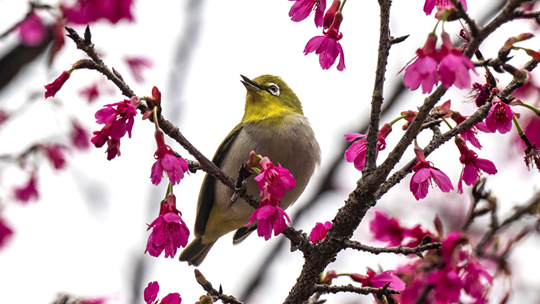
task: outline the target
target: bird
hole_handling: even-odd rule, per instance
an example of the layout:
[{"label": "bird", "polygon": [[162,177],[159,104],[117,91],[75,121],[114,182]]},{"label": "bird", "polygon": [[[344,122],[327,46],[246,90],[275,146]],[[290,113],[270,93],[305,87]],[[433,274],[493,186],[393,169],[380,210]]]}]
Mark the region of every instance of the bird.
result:
[{"label": "bird", "polygon": [[[303,114],[302,105],[296,94],[279,76],[263,75],[253,79],[240,75],[247,91],[243,118],[221,143],[211,161],[227,174],[235,179],[242,165],[247,161],[252,150],[289,170],[296,180],[296,186],[281,199],[281,208],[285,209],[294,203],[305,189],[315,169],[320,163],[321,155],[320,148],[313,131],[307,119]],[[194,231],[195,237],[179,256],[179,261],[187,261],[189,265],[199,266],[203,261],[214,244],[220,237],[234,230],[233,244],[240,244],[256,227],[256,223],[246,227],[255,209],[241,198],[231,203],[234,191],[224,185],[209,174],[206,174],[199,193]],[[246,191],[258,197],[260,190],[256,181],[249,177],[246,181]]]}]

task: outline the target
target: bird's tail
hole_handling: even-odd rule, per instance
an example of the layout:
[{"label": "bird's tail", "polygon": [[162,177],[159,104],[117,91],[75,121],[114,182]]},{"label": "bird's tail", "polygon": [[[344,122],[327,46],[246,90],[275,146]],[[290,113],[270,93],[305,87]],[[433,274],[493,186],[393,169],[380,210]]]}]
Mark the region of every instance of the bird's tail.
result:
[{"label": "bird's tail", "polygon": [[206,244],[202,244],[202,235],[194,239],[181,253],[179,259],[181,261],[187,261],[189,265],[193,265],[198,266],[202,263],[209,251],[212,247],[216,241]]},{"label": "bird's tail", "polygon": [[236,232],[233,237],[233,244],[236,245],[240,243],[246,239],[253,231],[257,229],[257,224],[252,224],[254,225],[239,228]]}]

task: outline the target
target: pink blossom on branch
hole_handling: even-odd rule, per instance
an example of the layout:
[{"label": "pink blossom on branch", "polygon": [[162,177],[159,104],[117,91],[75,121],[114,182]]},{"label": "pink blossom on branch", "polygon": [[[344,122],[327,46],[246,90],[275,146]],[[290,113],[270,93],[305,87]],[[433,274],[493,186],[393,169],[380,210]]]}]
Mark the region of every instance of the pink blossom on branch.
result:
[{"label": "pink blossom on branch", "polygon": [[169,293],[168,295],[163,298],[162,299],[160,303],[161,304],[180,304],[181,302],[181,298],[179,293]]},{"label": "pink blossom on branch", "polygon": [[344,36],[338,31],[343,18],[342,14],[338,12],[334,15],[334,19],[330,28],[323,30],[323,36],[316,36],[309,40],[304,50],[304,54],[306,55],[314,51],[319,57],[319,62],[322,68],[326,70],[330,68],[335,62],[338,56],[340,56],[340,60],[337,66],[338,71],[343,71],[345,68],[343,47],[339,44],[339,40]]},{"label": "pink blossom on branch", "polygon": [[460,89],[465,89],[470,87],[470,75],[469,70],[471,70],[475,73],[478,74],[475,70],[475,68],[470,59],[462,55],[461,50],[453,45],[447,32],[442,32],[441,36],[443,43],[440,54],[441,54],[441,58],[438,70],[439,78],[446,89],[453,85]]},{"label": "pink blossom on branch", "polygon": [[153,281],[153,282],[148,283],[148,285],[144,290],[144,301],[148,304],[152,304],[155,300],[159,291],[159,285],[157,281]]},{"label": "pink blossom on branch", "polygon": [[61,75],[55,79],[52,83],[45,85],[46,90],[45,94],[45,98],[54,97],[59,90],[61,89],[64,84],[70,77],[71,71],[63,71]]},{"label": "pink blossom on branch", "polygon": [[287,169],[283,168],[279,163],[277,167],[267,158],[269,157],[263,157],[260,161],[262,168],[259,175],[257,175],[254,179],[258,182],[261,193],[260,195],[263,196],[263,190],[267,190],[270,195],[275,198],[281,198],[285,196],[286,190],[291,190],[296,186],[296,182],[292,174]]},{"label": "pink blossom on branch", "polygon": [[436,34],[430,33],[428,36],[424,46],[416,51],[417,56],[412,60],[416,60],[412,63],[408,63],[400,72],[400,73],[405,69],[404,85],[410,89],[415,90],[422,85],[422,92],[427,93],[431,92],[434,86],[438,83],[439,79],[437,71],[438,62],[436,46],[437,38]]},{"label": "pink blossom on branch", "polygon": [[504,134],[510,131],[512,127],[512,119],[514,114],[510,106],[505,103],[501,101],[493,101],[492,105],[484,122],[478,123],[477,128],[484,132],[493,133],[497,131]]},{"label": "pink blossom on branch", "polygon": [[380,288],[385,286],[389,283],[388,288],[393,289],[397,291],[403,291],[406,285],[399,277],[395,275],[395,271],[390,270],[382,272],[378,274],[371,270],[368,270],[366,275],[362,275],[355,273],[349,275],[353,280],[362,284],[362,287],[369,287]]},{"label": "pink blossom on branch", "polygon": [[165,250],[165,258],[169,257],[173,258],[176,254],[177,248],[186,247],[190,232],[180,215],[182,214],[176,208],[176,197],[171,193],[167,196],[167,200],[162,201],[159,216],[149,225],[148,230],[152,229],[150,236],[149,236],[145,253],[148,252],[151,256],[158,257]]},{"label": "pink blossom on branch", "polygon": [[317,222],[315,226],[310,233],[310,240],[313,244],[314,243],[325,238],[328,232],[328,230],[332,227],[332,223],[328,221],[327,220],[324,224],[319,222]]},{"label": "pink blossom on branch", "polygon": [[414,148],[418,163],[413,168],[414,174],[411,179],[410,185],[410,189],[416,199],[419,200],[425,198],[428,192],[429,186],[434,181],[444,193],[454,189],[449,178],[441,171],[433,167],[431,163],[425,160],[423,151],[420,147],[416,146]]},{"label": "pink blossom on branch", "polygon": [[[478,132],[477,128],[474,126],[472,126],[459,133],[465,142],[466,141],[470,142],[473,146],[479,149],[483,148],[476,136]],[[459,112],[453,111],[451,118],[455,121],[458,125],[467,119],[467,117],[466,116],[462,116]]]},{"label": "pink blossom on branch", "polygon": [[186,161],[182,158],[176,157],[171,147],[165,144],[163,131],[156,127],[155,136],[157,145],[157,149],[154,155],[156,161],[153,165],[151,171],[151,180],[154,185],[158,185],[162,178],[164,172],[166,172],[172,184],[179,184],[181,180],[184,176],[184,172],[188,171],[189,167]]},{"label": "pink blossom on branch", "polygon": [[[436,6],[446,7],[450,6],[454,7],[450,0],[426,0],[424,5],[423,10],[426,14],[426,15],[430,15],[435,7]],[[463,7],[466,12],[467,9],[467,5],[466,0],[459,0],[457,1],[461,2]]]},{"label": "pink blossom on branch", "polygon": [[461,138],[457,137],[455,141],[461,155],[459,160],[464,166],[462,171],[460,177],[458,184],[458,193],[463,194],[462,181],[465,181],[465,185],[475,185],[482,171],[488,174],[492,175],[498,172],[494,164],[490,161],[486,159],[478,158],[476,153],[468,148],[465,142]]},{"label": "pink blossom on branch", "polygon": [[[354,162],[354,165],[357,170],[362,171],[365,165],[366,149],[366,138],[353,142],[356,139],[362,137],[366,137],[367,135],[356,133],[349,133],[344,135],[346,138],[346,140],[353,143],[345,152],[344,156],[347,162]],[[378,133],[377,154],[380,151],[385,149],[386,145],[385,139],[389,134],[392,130],[392,126],[388,123],[385,123],[381,128]]]},{"label": "pink blossom on branch", "polygon": [[387,243],[390,246],[400,246],[404,238],[404,234],[405,228],[401,226],[401,225],[397,219],[389,217],[388,215],[383,212],[379,210],[375,210],[375,215],[374,219],[370,221],[369,228],[373,234],[373,238],[376,240]]},{"label": "pink blossom on branch", "polygon": [[427,278],[426,283],[434,285],[435,295],[435,299],[443,303],[454,303],[459,301],[460,293],[463,287],[463,283],[459,276],[458,271],[448,265],[446,268],[440,270],[433,273]]},{"label": "pink blossom on branch", "polygon": [[257,231],[259,236],[264,237],[267,241],[271,236],[274,230],[274,236],[281,234],[287,226],[286,221],[291,223],[290,219],[283,209],[280,208],[281,202],[280,200],[272,197],[265,190],[265,197],[261,201],[259,206],[251,216],[250,222],[244,226],[252,225],[257,220]]},{"label": "pink blossom on branch", "polygon": [[319,27],[323,26],[323,18],[324,12],[326,8],[326,0],[292,0],[295,1],[289,12],[289,17],[290,15],[292,21],[297,22],[301,21],[307,18],[314,9],[315,11],[315,26]]}]

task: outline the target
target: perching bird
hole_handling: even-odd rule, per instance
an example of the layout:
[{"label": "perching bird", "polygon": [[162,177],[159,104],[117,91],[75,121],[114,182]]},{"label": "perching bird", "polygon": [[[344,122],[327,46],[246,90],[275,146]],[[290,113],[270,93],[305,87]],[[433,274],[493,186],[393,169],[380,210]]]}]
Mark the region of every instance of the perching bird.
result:
[{"label": "perching bird", "polygon": [[[307,119],[303,114],[301,103],[296,95],[280,77],[269,75],[263,75],[251,80],[241,74],[243,84],[247,90],[244,116],[241,121],[227,136],[216,151],[213,162],[231,177],[236,178],[243,163],[247,162],[251,150],[262,156],[267,156],[275,164],[280,164],[292,174],[296,180],[296,186],[281,199],[281,208],[285,209],[296,201],[305,188],[316,167],[320,162],[320,148]],[[217,239],[231,231],[237,230],[233,238],[233,244],[239,244],[255,229],[255,225],[244,227],[248,222],[255,209],[242,199],[230,203],[234,192],[207,173],[203,182],[198,199],[197,214],[194,231],[196,237],[183,251],[180,256],[180,261],[187,261],[189,265],[200,265]],[[247,191],[259,198],[260,191],[257,182],[251,177],[246,180]]]}]

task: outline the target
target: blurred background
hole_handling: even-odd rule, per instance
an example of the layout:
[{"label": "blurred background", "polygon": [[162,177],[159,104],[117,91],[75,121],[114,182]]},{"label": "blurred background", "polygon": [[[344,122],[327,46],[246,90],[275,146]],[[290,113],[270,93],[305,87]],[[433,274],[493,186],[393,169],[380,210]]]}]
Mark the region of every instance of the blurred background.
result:
[{"label": "blurred background", "polygon": [[[293,217],[294,228],[309,232],[317,222],[331,221],[362,175],[342,157],[348,144],[342,134],[362,131],[367,122],[374,79],[378,44],[379,9],[376,1],[348,1],[343,11],[344,19],[342,26],[346,71],[322,70],[315,54],[304,55],[303,50],[309,38],[321,34],[321,29],[314,26],[312,16],[300,23],[292,22],[289,17],[290,1],[209,1],[134,1],[131,10],[133,21],[121,20],[115,24],[101,20],[91,25],[92,41],[108,66],[117,69],[138,96],[151,96],[151,88],[156,85],[162,91],[164,116],[179,127],[184,136],[210,159],[223,138],[242,118],[246,90],[240,82],[240,74],[253,78],[262,74],[280,75],[298,95],[322,149],[322,162],[300,200],[287,211]],[[160,282],[160,299],[170,292],[179,292],[185,303],[194,303],[204,292],[194,279],[193,268],[175,259],[155,258],[144,253],[148,235],[147,226],[158,214],[160,201],[166,192],[166,182],[154,187],[149,179],[155,148],[154,127],[138,115],[131,138],[122,138],[120,157],[107,161],[104,149],[69,150],[65,168],[56,171],[41,154],[28,163],[37,163],[39,200],[24,204],[16,201],[12,190],[26,182],[34,165],[0,160],[0,215],[15,232],[0,251],[0,292],[3,303],[51,303],[59,292],[84,297],[108,297],[111,303],[143,303],[143,290],[150,281]],[[99,129],[93,114],[104,105],[123,100],[120,91],[95,71],[76,70],[55,98],[43,99],[44,87],[85,55],[68,38],[49,68],[47,62],[50,45],[45,44],[13,78],[1,73],[0,109],[14,114],[0,126],[0,155],[16,155],[37,143],[53,142],[68,145],[72,117],[91,132]],[[254,234],[240,245],[232,246],[232,233],[218,241],[199,269],[215,287],[222,285],[224,292],[250,303],[277,303],[283,301],[301,270],[304,261],[300,252],[290,253],[288,241],[281,235],[265,241]],[[424,97],[420,91],[404,90],[399,72],[423,44],[436,21],[422,11],[424,1],[394,1],[391,18],[391,33],[394,37],[410,35],[407,40],[392,47],[386,74],[385,102],[394,101],[382,117],[383,123],[393,120],[402,111],[419,107]],[[523,149],[515,142],[516,130],[507,134],[482,134],[479,138],[483,146],[478,156],[493,160],[500,173],[488,177],[487,186],[498,197],[500,216],[508,215],[516,204],[526,203],[539,189],[540,179],[536,170],[528,171],[523,161]],[[409,176],[380,200],[377,206],[410,227],[419,223],[432,231],[435,214],[441,217],[448,232],[463,224],[470,202],[470,186],[462,196],[454,192],[444,196],[438,189],[431,189],[426,199],[417,202],[408,189],[410,180]],[[498,303],[508,288],[516,290],[508,303],[540,302],[539,254],[540,250],[538,233],[525,238],[509,257],[513,272],[510,276],[495,280],[494,303]],[[366,267],[387,270],[407,262],[407,257],[343,251],[327,270],[365,273]],[[204,173],[198,172],[185,178],[174,190],[177,197],[177,206],[189,228],[193,228],[198,194]],[[450,141],[427,158],[449,176],[456,189],[461,167],[458,148]],[[517,21],[505,25],[481,46],[484,56],[493,58],[507,37],[538,29],[530,22]],[[19,0],[0,1],[0,33],[6,31],[26,17],[30,4]],[[469,1],[469,14],[481,24],[486,24],[503,1]],[[476,107],[466,92],[452,87],[441,100],[452,99],[452,108],[468,116]],[[373,303],[373,297],[349,294],[324,296],[332,303]],[[126,62],[130,58],[144,58],[153,63],[141,73],[145,81],[137,81]],[[21,43],[15,30],[0,39],[0,54],[3,58]],[[381,245],[372,239],[368,224],[374,213],[370,212],[353,237],[366,244]],[[377,156],[380,164],[403,134],[398,123],[387,139],[388,148]],[[94,83],[99,84],[100,97],[89,104],[79,91]],[[445,29],[455,39],[461,26],[456,22],[445,24]],[[194,159],[172,140],[166,139],[167,144],[188,159]],[[512,60],[517,67],[529,59],[522,51]],[[472,231],[486,231],[488,220],[475,222]],[[522,226],[516,225],[506,230],[501,239],[515,235]],[[407,163],[414,155],[410,147],[396,169]],[[419,145],[426,146],[432,136],[429,132],[419,137]],[[540,41],[535,38],[520,45],[537,49]],[[507,75],[496,74],[502,86],[511,80]],[[482,72],[472,75],[474,81],[483,82]],[[71,24],[82,36],[85,26]],[[336,284],[349,284],[347,278],[338,278]],[[45,20],[51,22],[50,14],[38,13]]]}]

